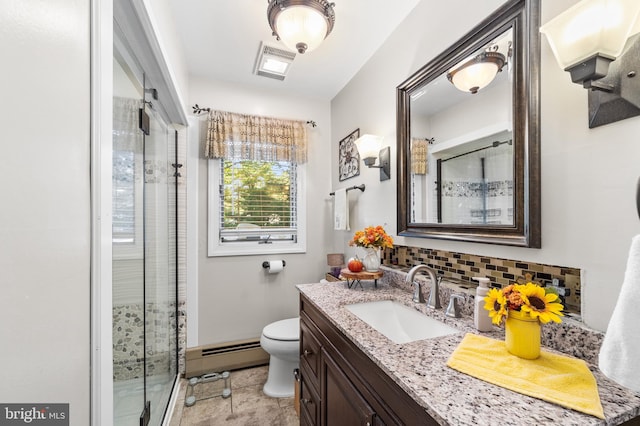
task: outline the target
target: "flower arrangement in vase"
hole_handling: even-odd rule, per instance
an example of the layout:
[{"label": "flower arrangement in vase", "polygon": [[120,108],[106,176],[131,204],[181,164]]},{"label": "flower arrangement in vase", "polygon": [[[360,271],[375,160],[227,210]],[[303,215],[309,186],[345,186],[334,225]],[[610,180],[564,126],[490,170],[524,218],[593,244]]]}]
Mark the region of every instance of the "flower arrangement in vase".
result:
[{"label": "flower arrangement in vase", "polygon": [[364,228],[364,229],[356,232],[348,244],[351,246],[356,246],[366,248],[366,254],[362,260],[366,271],[372,272],[378,270],[380,265],[380,258],[379,249],[384,248],[393,248],[393,238],[387,234],[383,227],[378,225]]},{"label": "flower arrangement in vase", "polygon": [[559,301],[558,295],[532,282],[524,284],[513,284],[501,289],[492,288],[485,298],[485,307],[494,324],[499,325],[505,322],[505,342],[508,351],[514,355],[528,359],[538,358],[540,353],[540,323],[547,323],[552,321],[560,324],[563,306]]}]

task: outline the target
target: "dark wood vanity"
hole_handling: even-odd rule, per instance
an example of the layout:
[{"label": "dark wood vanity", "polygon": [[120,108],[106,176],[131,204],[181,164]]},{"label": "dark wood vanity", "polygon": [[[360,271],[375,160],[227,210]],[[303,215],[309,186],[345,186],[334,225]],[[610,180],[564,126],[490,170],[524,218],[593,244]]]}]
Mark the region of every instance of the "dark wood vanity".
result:
[{"label": "dark wood vanity", "polygon": [[[605,422],[596,417],[476,379],[448,367],[446,362],[467,333],[476,333],[471,317],[449,318],[440,310],[430,310],[412,303],[410,291],[389,285],[389,281],[399,273],[385,268],[385,275],[377,287],[369,283],[359,290],[350,289],[344,282],[305,284],[296,285],[300,292],[300,369],[298,389],[301,425],[479,425],[510,424],[517,425],[542,424],[601,425],[638,424],[640,420],[640,396],[608,379],[592,364],[591,369],[598,384],[598,391],[606,418]],[[416,308],[426,315],[461,331],[455,334],[397,344],[367,324],[344,306],[383,300],[391,300]],[[580,358],[573,348],[581,342],[585,345],[579,352],[593,363],[592,345],[598,342],[597,334],[567,319],[565,324],[549,334],[550,349]],[[500,328],[484,335],[498,339],[504,338]],[[566,348],[555,343],[568,344]]]},{"label": "dark wood vanity", "polygon": [[394,425],[398,424],[417,425],[437,425],[438,423],[427,414],[425,410],[352,342],[329,321],[302,293],[300,297],[301,354],[300,369],[300,425]]}]

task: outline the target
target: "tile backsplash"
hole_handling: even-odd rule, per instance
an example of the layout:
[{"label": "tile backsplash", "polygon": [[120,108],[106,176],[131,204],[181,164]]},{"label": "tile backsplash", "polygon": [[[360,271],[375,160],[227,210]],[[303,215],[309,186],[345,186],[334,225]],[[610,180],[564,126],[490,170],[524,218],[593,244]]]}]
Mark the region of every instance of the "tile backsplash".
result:
[{"label": "tile backsplash", "polygon": [[533,263],[533,262],[499,258],[409,246],[395,246],[391,249],[385,249],[382,254],[382,264],[389,266],[395,266],[403,268],[410,268],[419,264],[426,264],[435,270],[438,274],[448,278],[475,283],[471,278],[475,276],[485,276],[491,279],[491,285],[495,287],[504,287],[515,282],[522,282],[530,280],[546,286],[551,285],[556,278],[566,294],[564,301],[566,309],[573,312],[579,313],[581,292],[580,277],[580,269],[571,267]]}]

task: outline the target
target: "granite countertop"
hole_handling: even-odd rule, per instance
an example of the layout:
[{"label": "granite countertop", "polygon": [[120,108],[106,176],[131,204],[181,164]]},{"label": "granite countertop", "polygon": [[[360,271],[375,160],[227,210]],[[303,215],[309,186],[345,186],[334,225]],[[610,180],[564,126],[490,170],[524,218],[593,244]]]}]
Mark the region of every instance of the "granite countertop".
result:
[{"label": "granite countertop", "polygon": [[[548,324],[543,325],[543,338],[544,350],[561,352],[584,359],[588,364],[598,383],[598,389],[606,420],[601,419],[496,386],[449,368],[446,362],[466,333],[474,333],[498,339],[504,339],[504,330],[496,326],[493,332],[479,333],[474,327],[471,313],[473,298],[464,287],[457,289],[455,284],[441,285],[441,301],[445,309],[452,292],[466,294],[462,318],[456,319],[444,316],[444,310],[428,310],[425,304],[418,305],[411,302],[411,289],[404,284],[404,272],[383,267],[385,276],[379,280],[376,288],[372,282],[363,282],[363,287],[348,289],[345,282],[301,284],[296,287],[340,330],[400,386],[425,409],[427,413],[442,425],[493,425],[497,424],[526,425],[560,424],[581,426],[590,425],[618,425],[640,414],[640,395],[608,379],[597,369],[597,353],[603,334],[588,329],[571,319],[563,321],[562,327],[552,327]],[[344,305],[377,300],[394,300],[418,309],[422,312],[460,330],[457,334],[400,344],[394,343],[347,310]]]}]

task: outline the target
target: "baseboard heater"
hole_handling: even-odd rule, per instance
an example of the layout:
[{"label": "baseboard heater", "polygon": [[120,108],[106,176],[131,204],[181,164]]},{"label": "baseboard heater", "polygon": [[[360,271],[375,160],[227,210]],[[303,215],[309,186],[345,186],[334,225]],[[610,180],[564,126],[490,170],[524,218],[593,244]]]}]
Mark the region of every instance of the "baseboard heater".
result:
[{"label": "baseboard heater", "polygon": [[188,378],[208,373],[226,371],[268,364],[270,355],[261,348],[259,339],[243,340],[223,343],[192,348],[188,348],[186,352],[186,356],[185,377]]}]

